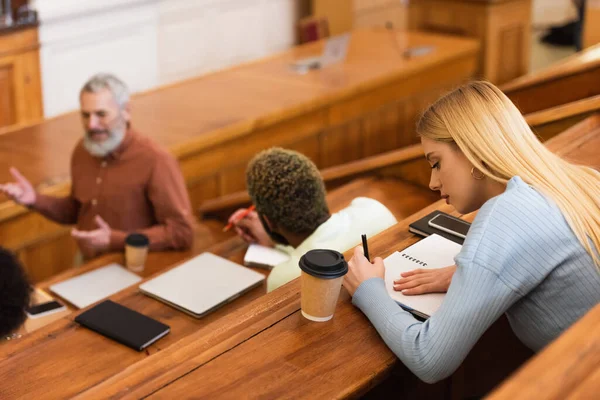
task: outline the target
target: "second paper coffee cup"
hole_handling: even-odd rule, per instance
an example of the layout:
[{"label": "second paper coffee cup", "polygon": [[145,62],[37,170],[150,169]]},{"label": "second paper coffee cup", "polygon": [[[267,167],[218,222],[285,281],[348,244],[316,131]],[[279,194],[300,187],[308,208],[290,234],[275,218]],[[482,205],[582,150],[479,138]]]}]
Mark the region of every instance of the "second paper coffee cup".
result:
[{"label": "second paper coffee cup", "polygon": [[333,250],[321,249],[316,249],[308,252],[302,256],[299,262],[299,266],[302,270],[301,277],[301,311],[303,316],[308,319],[313,321],[322,322],[330,320],[333,316],[341,288],[343,278],[348,270],[348,266],[341,253]]},{"label": "second paper coffee cup", "polygon": [[144,267],[147,256],[149,244],[149,238],[145,235],[137,233],[134,233],[127,236],[125,242],[125,256],[127,268],[135,272],[140,272],[144,270]]}]

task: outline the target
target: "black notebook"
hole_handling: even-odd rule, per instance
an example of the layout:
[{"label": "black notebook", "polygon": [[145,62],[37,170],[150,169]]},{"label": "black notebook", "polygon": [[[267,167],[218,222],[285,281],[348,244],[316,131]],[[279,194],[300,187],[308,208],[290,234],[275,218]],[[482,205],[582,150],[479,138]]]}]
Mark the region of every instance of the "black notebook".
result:
[{"label": "black notebook", "polygon": [[170,327],[162,323],[114,302],[107,300],[75,317],[75,321],[88,328],[139,351],[144,349],[170,332]]},{"label": "black notebook", "polygon": [[[451,218],[459,219],[441,211],[434,211],[426,216],[414,222],[409,225],[409,231],[415,234],[423,237],[427,237],[434,233],[461,245],[464,243],[464,239],[430,226],[428,224],[430,220],[439,214],[443,214]],[[461,220],[463,222],[467,222],[462,220]]]}]

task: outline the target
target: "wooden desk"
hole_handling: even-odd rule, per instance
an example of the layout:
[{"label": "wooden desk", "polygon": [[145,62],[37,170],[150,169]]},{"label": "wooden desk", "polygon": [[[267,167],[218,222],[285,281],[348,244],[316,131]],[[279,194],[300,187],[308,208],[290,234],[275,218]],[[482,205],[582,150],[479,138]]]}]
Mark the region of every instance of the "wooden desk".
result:
[{"label": "wooden desk", "polygon": [[531,0],[412,0],[407,6],[398,0],[312,0],[313,11],[315,15],[327,17],[332,20],[335,32],[339,33],[353,29],[361,29],[374,27],[417,30],[477,38],[482,43],[482,55],[479,66],[478,75],[498,85],[527,73],[529,69],[530,52]]},{"label": "wooden desk", "polygon": [[[109,298],[117,302],[165,323],[171,327],[171,333],[142,352],[137,352],[78,325],[73,320],[81,311],[72,312],[69,316],[11,342],[0,343],[0,395],[2,399],[25,396],[31,398],[67,398],[98,384],[149,356],[167,348],[188,335],[201,331],[208,334],[220,329],[214,322],[251,302],[265,293],[265,285],[256,288],[213,313],[201,319],[195,319],[173,308],[139,293],[137,284]],[[168,265],[191,256],[191,252],[151,253],[143,276],[151,277],[155,271],[161,271]],[[241,264],[247,246],[239,239],[235,238],[209,249],[214,253]],[[121,254],[112,254],[97,259],[85,268],[90,269],[112,262],[124,262]],[[51,286],[51,282],[44,283],[43,287]],[[254,269],[264,274],[266,270]]]},{"label": "wooden desk", "polygon": [[[247,162],[259,150],[276,145],[298,150],[313,159],[320,168],[331,166],[412,144],[417,141],[412,128],[421,109],[444,91],[471,77],[477,67],[478,45],[475,40],[420,33],[395,33],[388,31],[371,30],[353,32],[346,62],[304,75],[295,74],[288,66],[295,60],[320,53],[323,47],[321,42],[308,44],[269,58],[137,96],[133,100],[133,126],[170,149],[179,160],[195,208],[204,200],[219,197],[245,188],[244,172]],[[0,134],[0,182],[11,180],[8,169],[11,165],[18,167],[42,192],[58,195],[69,193],[69,155],[83,133],[78,113],[71,113],[28,127]],[[68,228],[57,225],[9,201],[0,201],[0,243],[18,253],[34,281],[41,281],[72,264],[75,247]],[[420,57],[405,60],[398,49],[398,43],[436,46],[436,52]]]},{"label": "wooden desk", "polygon": [[[138,398],[150,395],[156,398],[207,397],[244,397],[250,393],[254,396],[275,397],[338,398],[359,396],[387,376],[399,362],[381,340],[364,315],[352,306],[348,294],[343,290],[332,322],[320,324],[311,323],[300,315],[300,281],[295,280],[221,320],[218,332],[209,335],[205,332],[196,332],[160,353],[147,358],[82,394],[82,398]],[[600,168],[600,156],[586,149],[600,144],[600,117],[593,117],[571,129],[562,136],[548,142],[548,146],[559,154]],[[370,240],[371,253],[384,257],[417,241],[416,237],[408,233],[408,221],[403,221]],[[491,366],[467,362],[463,374],[487,371]],[[433,209],[452,210],[439,201],[409,220],[423,216]],[[514,350],[517,343],[512,337],[512,344],[504,347],[492,340],[488,347]],[[491,364],[497,361],[493,357],[485,361]],[[502,337],[503,345],[511,338]]]}]

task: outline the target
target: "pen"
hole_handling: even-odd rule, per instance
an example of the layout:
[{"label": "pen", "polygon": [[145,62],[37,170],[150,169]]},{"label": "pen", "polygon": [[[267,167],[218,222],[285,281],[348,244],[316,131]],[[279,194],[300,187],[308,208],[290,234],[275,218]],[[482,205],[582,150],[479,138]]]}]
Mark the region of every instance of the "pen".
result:
[{"label": "pen", "polygon": [[226,232],[232,228],[234,224],[242,220],[243,219],[251,212],[256,208],[254,207],[256,206],[252,205],[246,209],[235,222],[231,223],[230,223],[223,228],[223,232]]},{"label": "pen", "polygon": [[361,236],[364,253],[365,258],[370,262],[369,252],[368,249],[367,238],[366,234],[362,234]]}]

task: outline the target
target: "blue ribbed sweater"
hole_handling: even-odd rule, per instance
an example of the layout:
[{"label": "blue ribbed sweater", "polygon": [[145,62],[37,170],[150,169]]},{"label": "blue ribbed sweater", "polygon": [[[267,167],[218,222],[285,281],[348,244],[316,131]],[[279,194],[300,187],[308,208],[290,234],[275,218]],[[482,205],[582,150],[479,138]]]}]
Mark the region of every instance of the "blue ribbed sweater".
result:
[{"label": "blue ribbed sweater", "polygon": [[402,309],[388,296],[382,278],[373,278],[361,283],[353,297],[353,303],[364,312],[388,346],[411,371],[426,382],[435,382],[448,376],[455,371],[479,338],[505,312],[517,337],[534,351],[538,351],[559,335],[600,301],[600,276],[590,256],[580,244],[557,206],[547,198],[526,184],[518,177],[512,177],[504,193],[486,202],[474,220],[461,251],[456,258],[457,269],[441,308],[423,324]]}]

